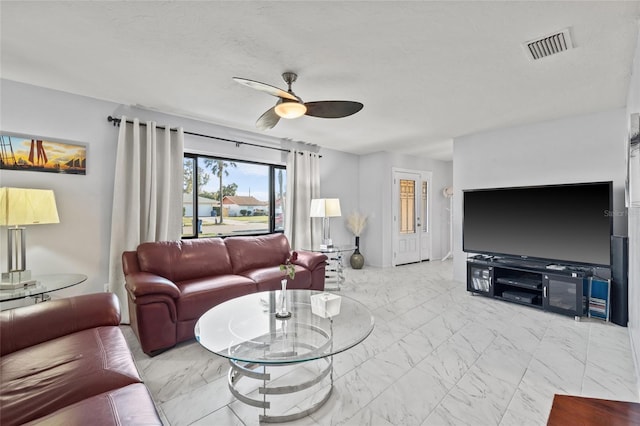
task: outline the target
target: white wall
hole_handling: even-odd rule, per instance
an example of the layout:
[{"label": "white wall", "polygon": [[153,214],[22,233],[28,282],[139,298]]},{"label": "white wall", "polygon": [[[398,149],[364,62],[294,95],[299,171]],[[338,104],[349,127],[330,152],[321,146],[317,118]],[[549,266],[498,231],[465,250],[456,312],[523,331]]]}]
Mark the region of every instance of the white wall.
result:
[{"label": "white wall", "polygon": [[[359,184],[358,165],[358,156],[334,150],[321,149],[321,174],[320,179],[321,183],[320,194],[321,198],[340,198],[342,217],[330,218],[330,225],[331,237],[335,245],[353,244],[356,240],[346,226],[346,219],[349,214],[360,209],[358,201]],[[321,218],[311,219],[318,221],[318,229],[321,229]],[[348,258],[344,265],[349,265]],[[347,253],[346,258],[351,255]]]},{"label": "white wall", "polygon": [[[142,121],[153,120],[160,124],[167,124],[173,127],[182,126],[185,131],[218,137],[233,140],[237,140],[269,146],[276,148],[281,147],[281,140],[268,135],[246,132],[196,120],[127,106],[118,105],[111,115],[118,117],[125,115],[130,118],[137,117]],[[239,159],[274,164],[286,164],[286,153],[282,151],[263,149],[246,145],[237,146],[233,143],[190,135],[185,135],[185,151],[193,153],[213,155],[234,159]]]},{"label": "white wall", "polygon": [[360,170],[359,174],[360,184],[359,199],[362,212],[369,215],[368,225],[361,238],[361,251],[365,257],[366,264],[381,267],[388,267],[392,265],[392,240],[393,236],[392,207],[392,168],[398,168],[432,172],[431,217],[432,251],[431,260],[441,259],[448,252],[449,236],[449,218],[447,210],[449,203],[441,194],[442,189],[447,186],[451,186],[453,181],[452,168],[452,163],[443,161],[386,152],[381,152],[359,157]]},{"label": "white wall", "polygon": [[375,266],[390,265],[391,241],[386,228],[391,219],[385,208],[390,203],[391,193],[391,168],[387,162],[387,156],[385,152],[380,152],[359,157],[359,179],[360,183],[359,202],[362,212],[368,216],[367,225],[360,239],[361,249],[366,264]]},{"label": "white wall", "polygon": [[[631,207],[628,212],[629,259],[629,269],[628,273],[629,283],[629,330],[637,375],[640,380],[640,207]],[[631,113],[640,113],[640,33],[637,41],[627,104],[626,116],[627,118],[627,129],[629,129],[629,117]]]},{"label": "white wall", "polygon": [[[0,186],[28,187],[54,190],[61,224],[29,226],[27,230],[27,267],[37,274],[68,272],[87,274],[89,278],[84,284],[58,294],[100,292],[107,281],[113,178],[117,132],[105,118],[114,111],[115,104],[21,84],[5,80],[0,80],[2,93],[0,122],[2,132],[12,132],[84,143],[88,144],[87,153],[87,176],[55,174],[26,171],[0,170]],[[4,227],[0,231],[0,270],[6,271],[6,231]]]},{"label": "white wall", "polygon": [[[624,212],[626,113],[624,109],[618,109],[528,125],[502,129],[461,137],[454,140],[453,182],[454,192],[454,279],[463,283],[466,279],[466,256],[462,251],[462,191],[466,189],[554,184],[613,180],[614,202],[614,211]],[[614,235],[627,235],[627,222],[624,216],[614,217]]]}]

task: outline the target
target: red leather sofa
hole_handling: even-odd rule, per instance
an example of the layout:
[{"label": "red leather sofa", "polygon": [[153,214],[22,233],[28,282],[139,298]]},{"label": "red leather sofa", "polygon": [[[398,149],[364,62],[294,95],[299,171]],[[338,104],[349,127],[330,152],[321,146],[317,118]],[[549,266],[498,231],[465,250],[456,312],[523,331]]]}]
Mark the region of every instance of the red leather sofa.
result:
[{"label": "red leather sofa", "polygon": [[155,406],[139,375],[124,337],[119,327],[120,313],[118,299],[112,293],[98,293],[55,300],[0,312],[0,424],[7,426],[22,424],[61,425],[161,425]]},{"label": "red leather sofa", "polygon": [[[123,252],[123,267],[126,283],[131,325],[139,340],[143,351],[152,356],[181,342],[194,338],[194,326],[201,315],[214,306],[230,299],[255,292],[278,289],[285,274],[279,268],[291,255],[290,244],[283,234],[270,234],[265,236],[216,238],[142,243],[135,251]],[[288,288],[319,290],[324,290],[326,256],[319,253],[299,251],[295,263],[295,279],[289,281]]]}]

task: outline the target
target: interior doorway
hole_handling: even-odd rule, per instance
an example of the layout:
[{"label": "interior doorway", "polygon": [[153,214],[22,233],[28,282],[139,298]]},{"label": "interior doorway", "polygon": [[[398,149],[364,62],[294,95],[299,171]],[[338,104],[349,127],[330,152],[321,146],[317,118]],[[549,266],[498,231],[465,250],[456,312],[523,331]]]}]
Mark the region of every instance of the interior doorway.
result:
[{"label": "interior doorway", "polygon": [[392,241],[392,262],[393,266],[423,261],[431,259],[431,231],[430,227],[431,193],[431,172],[393,168],[392,215]]}]

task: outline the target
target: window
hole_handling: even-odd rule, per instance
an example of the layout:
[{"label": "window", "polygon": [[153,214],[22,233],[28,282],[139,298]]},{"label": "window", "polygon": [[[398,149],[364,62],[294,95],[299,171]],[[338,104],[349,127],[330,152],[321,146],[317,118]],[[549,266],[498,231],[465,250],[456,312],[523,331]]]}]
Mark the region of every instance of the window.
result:
[{"label": "window", "polygon": [[415,233],[415,181],[412,180],[400,179],[400,233],[403,234]]},{"label": "window", "polygon": [[423,180],[422,185],[422,196],[421,200],[422,220],[422,232],[428,232],[428,193],[428,182]]},{"label": "window", "polygon": [[193,238],[238,235],[255,235],[284,231],[284,216],[286,197],[286,169],[282,166],[192,154],[185,154],[184,159],[183,204],[183,223],[182,234],[183,238]]}]

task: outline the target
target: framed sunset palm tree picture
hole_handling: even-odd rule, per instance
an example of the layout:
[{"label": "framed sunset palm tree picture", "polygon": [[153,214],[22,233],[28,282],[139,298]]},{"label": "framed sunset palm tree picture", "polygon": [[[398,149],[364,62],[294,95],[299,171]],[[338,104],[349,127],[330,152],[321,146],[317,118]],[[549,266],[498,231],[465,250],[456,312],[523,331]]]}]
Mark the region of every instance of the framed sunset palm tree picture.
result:
[{"label": "framed sunset palm tree picture", "polygon": [[0,169],[71,174],[86,175],[86,169],[87,145],[73,142],[55,140],[47,138],[7,133],[2,132],[0,136]]}]

